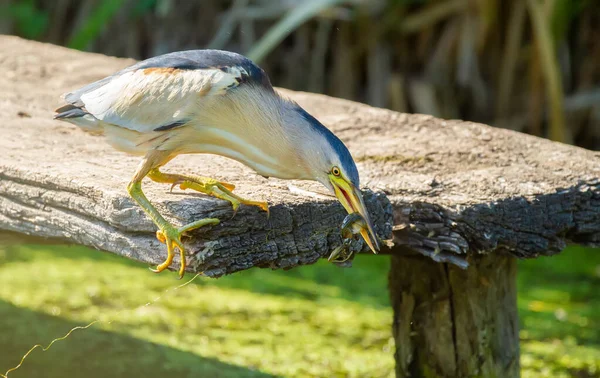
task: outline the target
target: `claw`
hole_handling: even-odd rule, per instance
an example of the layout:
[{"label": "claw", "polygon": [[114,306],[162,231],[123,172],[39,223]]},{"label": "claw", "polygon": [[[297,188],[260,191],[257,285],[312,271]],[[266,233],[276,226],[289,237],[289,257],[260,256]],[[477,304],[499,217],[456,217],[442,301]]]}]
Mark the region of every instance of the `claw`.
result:
[{"label": "claw", "polygon": [[166,237],[163,231],[159,230],[156,233],[156,237],[159,241],[160,242],[164,244],[166,243]]},{"label": "claw", "polygon": [[235,189],[235,185],[233,184],[228,183],[224,182],[219,182],[219,184],[229,191],[233,191]]},{"label": "claw", "polygon": [[156,236],[159,241],[167,245],[167,257],[165,261],[157,266],[156,269],[149,269],[157,274],[169,268],[173,261],[175,253],[174,252],[175,248],[179,249],[180,258],[179,279],[184,277],[186,266],[186,251],[181,240],[181,236],[187,232],[206,225],[214,225],[220,222],[217,218],[208,218],[193,222],[178,229],[168,224],[162,227],[156,232]]},{"label": "claw", "polygon": [[270,214],[269,207],[267,202],[255,202],[254,204],[259,207],[266,212],[267,212],[267,216],[271,215]]},{"label": "claw", "polygon": [[195,229],[208,225],[216,225],[220,223],[219,219],[215,218],[206,218],[188,224],[179,228],[179,233],[183,235],[184,234]]},{"label": "claw", "polygon": [[265,202],[259,202],[244,199],[231,192],[235,189],[235,185],[225,182],[218,181],[207,177],[163,173],[156,168],[149,173],[148,177],[157,182],[171,184],[170,192],[177,184],[183,190],[190,189],[228,201],[234,204],[234,214],[236,209],[234,202],[237,201],[237,205],[242,204],[257,206],[268,212],[268,204]]},{"label": "claw", "polygon": [[178,246],[180,253],[180,262],[181,260],[179,271],[179,278],[177,279],[181,280],[184,276],[185,275],[186,261],[185,251],[182,245],[180,244],[176,245]]},{"label": "claw", "polygon": [[[149,269],[155,273],[159,273],[163,271],[168,268],[171,264],[173,260],[174,256],[173,249],[173,244],[171,240],[169,240],[168,235],[165,239],[167,246],[167,252],[168,254],[166,260],[162,263],[157,266],[156,269]],[[165,236],[164,232],[161,232],[162,235]]]},{"label": "claw", "polygon": [[239,208],[240,204],[238,201],[232,200],[230,201],[232,205],[233,213],[231,217],[232,220],[236,215]]}]

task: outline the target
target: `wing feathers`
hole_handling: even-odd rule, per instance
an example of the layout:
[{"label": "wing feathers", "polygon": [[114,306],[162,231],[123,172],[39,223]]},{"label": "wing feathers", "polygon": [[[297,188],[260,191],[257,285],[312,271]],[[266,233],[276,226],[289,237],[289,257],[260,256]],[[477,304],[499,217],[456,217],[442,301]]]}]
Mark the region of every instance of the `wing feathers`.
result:
[{"label": "wing feathers", "polygon": [[[148,59],[66,95],[65,100],[75,108],[84,108],[83,114],[92,116],[98,120],[119,127],[139,132],[163,131],[182,126],[191,119],[212,99],[226,93],[245,83],[252,83],[268,90],[273,90],[265,73],[248,59],[238,54],[214,50],[193,50],[169,54]],[[63,108],[57,118],[67,118],[62,113],[73,108]],[[76,118],[78,112],[73,111],[68,114]]]},{"label": "wing feathers", "polygon": [[156,69],[151,71],[147,69],[127,72],[114,78],[110,81],[87,92],[81,94],[79,100],[89,113],[104,122],[140,132],[147,132],[173,125],[180,125],[188,121],[193,115],[198,101],[203,97],[222,93],[223,86],[230,86],[235,80],[231,78],[226,78],[224,72],[217,70],[196,70],[192,71]]},{"label": "wing feathers", "polygon": [[183,125],[189,122],[189,120],[183,119],[185,120],[181,120],[173,122],[173,123],[158,127],[152,131],[166,131]]}]

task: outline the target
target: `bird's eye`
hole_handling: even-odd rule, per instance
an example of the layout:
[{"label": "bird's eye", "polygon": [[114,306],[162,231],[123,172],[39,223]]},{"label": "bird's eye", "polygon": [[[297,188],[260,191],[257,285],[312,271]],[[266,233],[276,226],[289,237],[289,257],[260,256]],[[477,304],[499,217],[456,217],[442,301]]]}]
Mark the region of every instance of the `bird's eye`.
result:
[{"label": "bird's eye", "polygon": [[334,166],[331,171],[334,176],[340,176],[341,173],[339,168],[336,166]]}]

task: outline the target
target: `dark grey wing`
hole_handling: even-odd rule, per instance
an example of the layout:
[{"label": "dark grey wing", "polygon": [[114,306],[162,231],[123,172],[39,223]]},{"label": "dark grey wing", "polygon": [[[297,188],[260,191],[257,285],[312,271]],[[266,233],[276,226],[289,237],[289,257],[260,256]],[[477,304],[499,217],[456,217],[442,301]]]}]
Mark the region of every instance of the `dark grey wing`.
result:
[{"label": "dark grey wing", "polygon": [[273,90],[265,73],[248,59],[238,54],[216,50],[193,50],[162,55],[138,63],[101,80],[88,85],[65,96],[66,101],[76,107],[84,108],[86,112],[101,121],[140,132],[159,131],[183,125],[192,117],[200,99],[221,95],[241,85],[259,85],[266,89]]},{"label": "dark grey wing", "polygon": [[244,77],[240,77],[241,82],[249,82],[272,90],[272,86],[268,77],[264,71],[248,58],[242,55],[226,51],[205,49],[207,50],[190,50],[170,53],[147,59],[136,64],[124,70],[130,70],[154,68],[171,68],[183,70],[212,69],[218,69],[227,72],[232,69],[237,69],[245,72]]},{"label": "dark grey wing", "polygon": [[81,101],[81,96],[85,93],[91,92],[109,83],[115,76],[119,75],[122,71],[87,85],[79,89],[69,93],[66,93],[64,96],[65,101],[72,105],[79,107],[83,107],[85,105]]}]

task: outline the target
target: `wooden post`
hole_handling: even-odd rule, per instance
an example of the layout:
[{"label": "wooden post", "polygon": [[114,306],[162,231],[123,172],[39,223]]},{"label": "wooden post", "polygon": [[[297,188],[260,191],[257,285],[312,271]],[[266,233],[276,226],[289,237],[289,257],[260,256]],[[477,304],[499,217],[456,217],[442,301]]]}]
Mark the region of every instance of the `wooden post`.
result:
[{"label": "wooden post", "polygon": [[396,344],[396,377],[519,377],[519,346],[516,277],[516,259],[508,255],[492,253],[470,259],[470,268],[463,270],[449,263],[437,263],[426,257],[397,254],[392,257],[389,285],[394,313],[393,332]]}]

